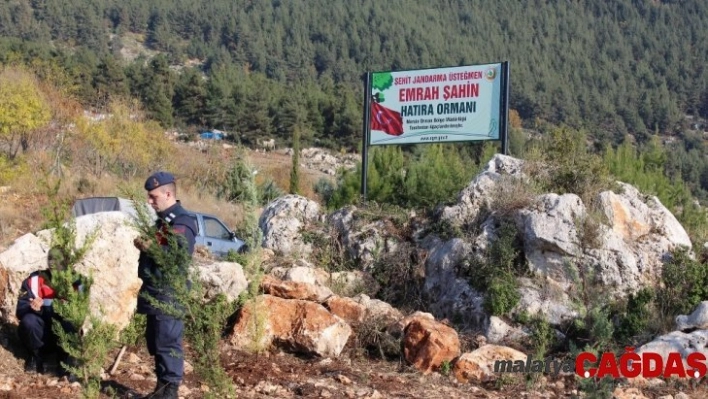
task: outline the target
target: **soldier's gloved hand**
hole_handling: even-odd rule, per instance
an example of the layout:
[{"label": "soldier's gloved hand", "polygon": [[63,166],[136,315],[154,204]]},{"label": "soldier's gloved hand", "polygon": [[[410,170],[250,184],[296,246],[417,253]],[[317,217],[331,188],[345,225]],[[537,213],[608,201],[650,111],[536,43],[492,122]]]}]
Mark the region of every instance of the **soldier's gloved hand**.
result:
[{"label": "soldier's gloved hand", "polygon": [[145,251],[151,246],[151,242],[149,239],[142,237],[138,237],[134,239],[134,246],[141,251]]}]

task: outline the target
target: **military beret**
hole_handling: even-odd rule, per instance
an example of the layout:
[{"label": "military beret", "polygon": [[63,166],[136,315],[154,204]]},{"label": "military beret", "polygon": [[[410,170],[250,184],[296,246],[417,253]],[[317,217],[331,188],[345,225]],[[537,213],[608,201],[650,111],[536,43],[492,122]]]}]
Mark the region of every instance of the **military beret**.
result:
[{"label": "military beret", "polygon": [[163,185],[172,183],[176,182],[174,177],[170,172],[159,171],[148,177],[146,181],[144,186],[146,191],[151,191]]}]

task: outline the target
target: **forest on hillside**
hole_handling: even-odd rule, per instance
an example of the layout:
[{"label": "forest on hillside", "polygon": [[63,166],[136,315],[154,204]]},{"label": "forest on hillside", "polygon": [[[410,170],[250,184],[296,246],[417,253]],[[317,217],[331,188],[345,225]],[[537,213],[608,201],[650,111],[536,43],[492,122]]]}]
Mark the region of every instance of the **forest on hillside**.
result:
[{"label": "forest on hillside", "polygon": [[[670,178],[683,178],[699,197],[707,198],[708,170],[701,133],[690,130],[700,118],[708,118],[708,27],[708,3],[701,0],[584,0],[503,2],[488,0],[463,1],[365,0],[158,0],[147,2],[140,0],[0,0],[0,65],[27,64],[39,75],[67,88],[86,106],[102,108],[113,98],[132,97],[140,100],[150,116],[167,128],[193,129],[216,128],[234,133],[240,141],[251,144],[260,137],[274,137],[282,143],[289,143],[294,129],[300,128],[305,142],[337,149],[355,149],[360,143],[361,123],[362,72],[511,61],[511,104],[525,127],[540,130],[549,123],[586,130],[597,143],[619,145],[629,134],[642,146],[656,133],[679,138],[668,149],[665,171]],[[124,59],[122,51],[128,38],[137,38],[160,55],[150,58]],[[198,61],[193,67],[183,67],[190,60]]]}]

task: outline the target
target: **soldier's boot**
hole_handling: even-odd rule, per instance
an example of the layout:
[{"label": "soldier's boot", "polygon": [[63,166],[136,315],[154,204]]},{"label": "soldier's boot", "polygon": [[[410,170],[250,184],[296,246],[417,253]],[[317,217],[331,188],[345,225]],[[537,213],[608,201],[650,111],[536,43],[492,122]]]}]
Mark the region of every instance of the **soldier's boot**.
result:
[{"label": "soldier's boot", "polygon": [[164,392],[162,397],[161,395],[161,399],[178,399],[178,390],[179,386],[175,384],[171,383],[168,383],[164,389],[163,392]]},{"label": "soldier's boot", "polygon": [[168,383],[160,380],[158,380],[155,389],[149,394],[141,398],[142,399],[160,399],[164,398],[164,393],[167,385],[169,385]]}]

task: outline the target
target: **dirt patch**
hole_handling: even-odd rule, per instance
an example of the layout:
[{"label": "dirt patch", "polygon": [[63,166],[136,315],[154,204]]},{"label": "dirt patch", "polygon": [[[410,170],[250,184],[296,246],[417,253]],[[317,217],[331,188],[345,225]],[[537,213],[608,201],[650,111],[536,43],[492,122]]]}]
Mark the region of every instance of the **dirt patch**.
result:
[{"label": "dirt patch", "polygon": [[[375,359],[350,353],[339,359],[300,357],[278,351],[257,355],[235,350],[223,343],[221,361],[233,381],[239,398],[413,398],[417,399],[434,398],[565,398],[578,397],[577,382],[574,376],[542,376],[531,379],[527,375],[508,376],[495,382],[479,385],[458,383],[453,377],[434,373],[425,376],[400,361]],[[56,376],[56,360],[50,358],[47,373],[42,375],[25,373],[23,367],[25,355],[19,345],[14,327],[5,325],[0,330],[0,399],[62,398],[81,398],[81,387]],[[114,375],[107,376],[103,384],[104,392],[100,398],[136,398],[151,392],[155,385],[152,360],[144,347],[129,347]],[[695,381],[670,381],[660,387],[642,389],[645,397],[652,398],[683,392],[693,398],[708,397],[708,391],[703,383]],[[205,397],[207,389],[188,364],[184,382],[180,390],[180,397],[186,399]],[[117,348],[105,362],[105,368],[109,369],[118,352]],[[193,355],[187,347],[187,363],[192,361]]]}]

